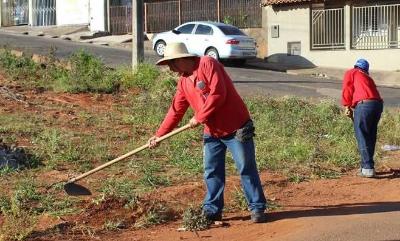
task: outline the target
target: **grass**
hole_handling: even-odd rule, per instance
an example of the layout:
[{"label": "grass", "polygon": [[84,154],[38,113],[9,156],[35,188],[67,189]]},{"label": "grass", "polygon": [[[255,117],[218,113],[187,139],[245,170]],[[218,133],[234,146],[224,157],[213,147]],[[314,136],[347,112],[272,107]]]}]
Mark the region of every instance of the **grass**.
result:
[{"label": "grass", "polygon": [[162,224],[174,219],[175,217],[172,210],[164,204],[162,203],[155,202],[148,211],[135,222],[134,226],[137,228],[144,228],[160,224]]},{"label": "grass", "polygon": [[121,179],[113,178],[111,179],[107,179],[100,188],[99,191],[101,195],[96,199],[93,200],[94,203],[99,203],[109,198],[117,198],[121,199],[126,200],[125,208],[131,208],[136,207],[139,200],[137,193],[135,193],[135,182],[126,178]]},{"label": "grass", "polygon": [[[105,93],[112,93],[113,103],[108,107],[101,106],[101,110],[45,103],[49,105],[38,112],[9,112],[0,110],[0,139],[10,146],[23,140],[26,145],[25,150],[33,156],[32,163],[40,161],[40,165],[36,165],[14,172],[5,168],[0,169],[0,177],[8,189],[0,193],[0,209],[5,221],[0,230],[2,239],[22,240],[29,235],[31,226],[40,214],[47,213],[57,216],[73,213],[80,210],[78,199],[60,197],[60,186],[43,193],[36,177],[50,170],[75,173],[86,171],[144,144],[154,133],[164,117],[172,100],[175,89],[174,75],[169,72],[163,72],[151,65],[143,64],[133,71],[126,69],[112,70],[104,66],[101,60],[81,51],[71,57],[69,67],[60,68],[55,62],[44,67],[31,62],[27,59],[19,59],[7,52],[0,52],[0,66],[11,80],[27,88],[75,93],[86,92],[94,99]],[[317,102],[291,97],[282,98],[252,97],[245,100],[249,108],[256,127],[256,152],[259,169],[276,171],[285,174],[291,182],[300,182],[316,178],[337,178],[345,171],[358,166],[358,154],[351,122],[341,114],[341,109],[334,102],[327,100]],[[100,184],[98,196],[92,202],[99,203],[111,197],[126,200],[126,208],[131,210],[138,206],[140,194],[162,187],[200,179],[203,171],[202,154],[202,129],[198,128],[180,133],[153,150],[146,150],[103,171],[110,178],[103,180],[94,175],[91,182]],[[377,155],[381,156],[380,144],[400,145],[400,109],[387,109],[382,116],[378,132]],[[135,225],[140,228],[170,221],[169,209],[161,204],[153,206],[144,213]],[[198,210],[192,207],[182,214],[188,230],[200,230],[207,227]],[[242,192],[237,188],[233,195],[234,209],[246,209],[247,205]],[[62,113],[75,113],[75,120],[55,119],[49,110],[56,110]],[[121,226],[119,220],[104,220],[103,229],[114,230]],[[94,232],[90,227],[76,226],[75,229],[90,234]],[[181,123],[186,123],[194,113],[189,110]],[[233,163],[228,157],[228,170],[235,170]]]}]

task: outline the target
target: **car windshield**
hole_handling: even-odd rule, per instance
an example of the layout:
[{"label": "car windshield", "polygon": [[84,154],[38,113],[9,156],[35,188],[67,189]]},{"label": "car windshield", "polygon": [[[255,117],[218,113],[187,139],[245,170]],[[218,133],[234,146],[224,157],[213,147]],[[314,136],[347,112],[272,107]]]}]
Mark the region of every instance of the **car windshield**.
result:
[{"label": "car windshield", "polygon": [[235,27],[229,26],[218,26],[219,29],[226,35],[245,35],[241,30]]}]

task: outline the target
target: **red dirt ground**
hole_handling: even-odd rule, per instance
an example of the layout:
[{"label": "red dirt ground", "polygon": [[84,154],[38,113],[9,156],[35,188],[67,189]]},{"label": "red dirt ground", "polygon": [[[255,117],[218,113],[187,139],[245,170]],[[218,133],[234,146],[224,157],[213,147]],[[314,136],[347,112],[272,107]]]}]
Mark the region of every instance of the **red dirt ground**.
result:
[{"label": "red dirt ground", "polygon": [[[204,187],[201,181],[187,183],[157,190],[142,198],[141,207],[130,213],[123,207],[125,203],[118,200],[109,199],[99,205],[94,205],[87,196],[82,199],[82,207],[85,212],[75,215],[56,218],[48,216],[42,216],[35,228],[36,232],[29,240],[102,240],[168,241],[183,240],[189,241],[208,240],[228,241],[239,240],[253,241],[270,240],[285,240],[296,235],[302,229],[310,228],[306,217],[320,217],[321,226],[325,222],[323,217],[356,212],[357,207],[387,203],[400,204],[400,151],[387,153],[380,166],[378,179],[366,179],[358,177],[352,172],[339,179],[320,180],[298,183],[291,183],[286,178],[279,174],[268,172],[261,172],[262,183],[268,199],[279,205],[279,209],[268,212],[269,222],[262,224],[252,224],[249,220],[249,212],[228,212],[224,214],[225,227],[216,227],[196,233],[176,231],[181,225],[181,220],[177,218],[169,223],[144,229],[137,229],[132,226],[138,216],[154,204],[149,200],[156,200],[176,210],[181,210],[191,204],[200,203],[204,195]],[[66,94],[44,93],[37,93],[24,91],[24,95],[28,96],[27,101],[43,103],[55,102],[66,105],[73,105],[98,111],[105,111],[116,102],[115,97],[108,95]],[[0,95],[0,112],[23,111],[29,111],[33,114],[53,115],[57,118],[64,118],[66,124],[74,117],[74,113],[64,113],[51,108],[47,110],[36,106],[27,106],[21,103],[6,99]],[[104,221],[111,219],[129,220],[125,224],[127,228],[116,231],[105,231],[101,229]],[[235,186],[239,186],[239,177],[229,177],[227,181],[226,196],[226,202],[230,204]],[[49,183],[66,179],[66,175],[56,170],[43,174],[42,178],[47,179]],[[2,221],[0,216],[0,225]]]}]

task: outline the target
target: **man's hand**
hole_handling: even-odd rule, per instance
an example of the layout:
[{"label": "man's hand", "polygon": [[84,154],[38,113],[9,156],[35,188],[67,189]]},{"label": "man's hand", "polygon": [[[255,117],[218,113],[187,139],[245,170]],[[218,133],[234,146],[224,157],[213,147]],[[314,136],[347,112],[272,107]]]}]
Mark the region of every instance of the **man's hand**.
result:
[{"label": "man's hand", "polygon": [[194,118],[196,117],[192,117],[189,122],[190,127],[193,128],[198,126],[199,124],[200,126],[200,122],[199,122]]},{"label": "man's hand", "polygon": [[151,137],[148,141],[148,144],[149,148],[156,148],[154,147],[158,146],[158,137],[156,136]]},{"label": "man's hand", "polygon": [[345,108],[344,114],[348,117],[352,119],[353,119],[353,111],[351,107],[347,106]]}]

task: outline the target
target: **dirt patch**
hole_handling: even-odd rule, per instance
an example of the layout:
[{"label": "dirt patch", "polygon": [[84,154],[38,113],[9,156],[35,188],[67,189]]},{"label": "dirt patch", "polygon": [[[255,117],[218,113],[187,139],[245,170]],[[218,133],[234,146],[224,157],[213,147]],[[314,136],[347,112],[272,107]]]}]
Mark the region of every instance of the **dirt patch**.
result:
[{"label": "dirt patch", "polygon": [[[225,198],[227,208],[223,218],[227,225],[221,228],[215,228],[197,233],[176,231],[181,225],[179,214],[189,206],[201,203],[205,193],[204,185],[201,179],[169,187],[159,188],[141,197],[136,206],[127,208],[124,200],[113,198],[97,201],[99,193],[94,192],[92,197],[80,197],[79,207],[83,210],[76,215],[63,215],[59,217],[41,216],[35,230],[28,240],[138,240],[142,241],[209,240],[229,241],[236,240],[260,241],[269,240],[296,240],[296,236],[305,231],[323,230],[340,222],[351,222],[354,215],[380,214],[394,210],[400,206],[400,151],[385,153],[376,179],[364,179],[356,176],[356,170],[343,176],[339,179],[315,180],[299,183],[292,183],[285,177],[278,173],[266,172],[261,173],[262,184],[270,203],[274,208],[269,211],[269,222],[257,225],[251,224],[248,212],[230,208],[234,202],[234,193],[240,186],[239,177],[235,176],[227,178]],[[73,128],[84,133],[93,131],[90,127],[78,125],[79,111],[107,113],[119,104],[127,105],[128,99],[122,95],[64,94],[35,90],[24,90],[17,86],[8,86],[13,92],[24,96],[24,100],[34,104],[30,105],[0,95],[0,113],[26,113],[39,116],[44,116],[47,124],[67,129]],[[165,224],[141,228],[134,225],[150,211],[161,207],[169,207],[173,210],[170,214],[170,221]],[[45,185],[70,179],[68,168],[56,171],[37,171],[37,179]],[[115,123],[114,128],[130,135],[131,126]],[[115,225],[114,230],[107,230],[106,222],[122,222]],[[16,142],[29,144],[24,136],[18,136]],[[98,173],[95,179],[103,180],[108,174]],[[101,185],[84,180],[84,186]],[[12,150],[11,146],[0,146],[0,150]],[[327,219],[346,216],[345,221]],[[0,226],[3,221],[0,214]],[[122,153],[117,148],[115,153]]]}]

